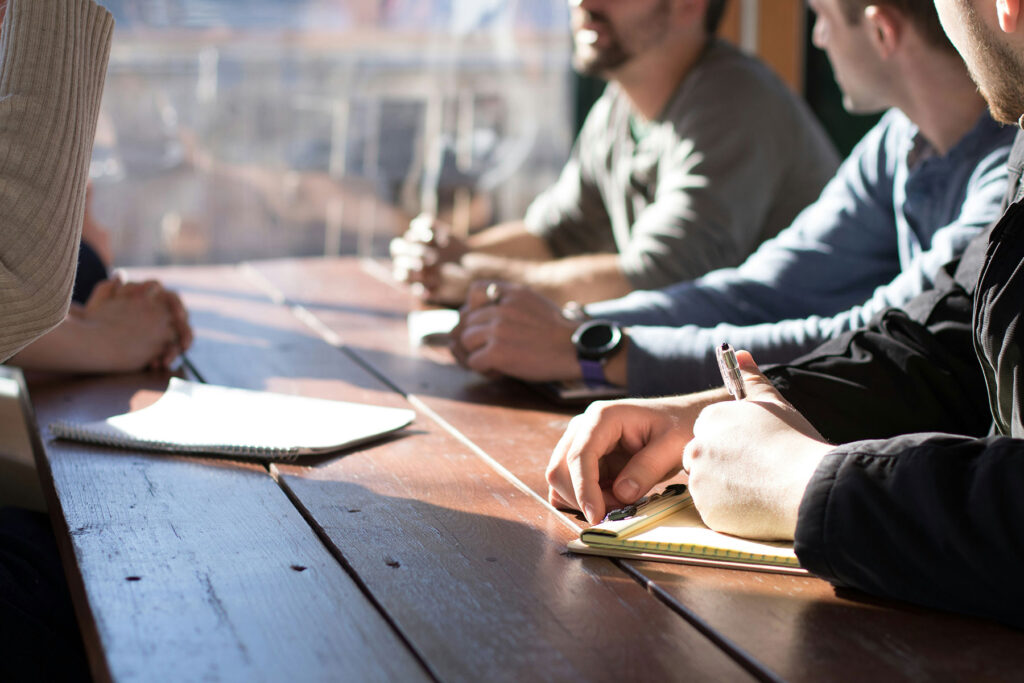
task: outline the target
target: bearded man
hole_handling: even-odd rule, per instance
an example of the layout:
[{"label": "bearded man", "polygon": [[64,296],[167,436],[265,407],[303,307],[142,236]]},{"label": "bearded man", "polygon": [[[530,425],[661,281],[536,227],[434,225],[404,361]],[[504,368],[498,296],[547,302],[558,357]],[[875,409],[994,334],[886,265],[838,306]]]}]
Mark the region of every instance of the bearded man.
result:
[{"label": "bearded man", "polygon": [[560,303],[598,301],[695,278],[713,269],[738,265],[764,240],[775,235],[816,197],[837,166],[836,153],[809,109],[765,65],[715,37],[726,0],[570,0],[577,71],[609,80],[608,88],[589,113],[571,156],[556,184],[534,201],[523,220],[492,227],[463,240],[455,239],[448,227],[431,220],[415,221],[409,231],[391,244],[397,277],[417,285],[430,302],[461,304],[472,280],[493,279],[523,283]]}]

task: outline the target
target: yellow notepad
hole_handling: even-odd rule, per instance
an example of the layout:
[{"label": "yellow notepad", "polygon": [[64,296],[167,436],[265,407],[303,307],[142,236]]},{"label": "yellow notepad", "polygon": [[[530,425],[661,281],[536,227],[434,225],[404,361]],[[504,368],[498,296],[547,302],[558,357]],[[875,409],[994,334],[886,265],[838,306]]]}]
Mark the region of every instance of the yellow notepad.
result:
[{"label": "yellow notepad", "polygon": [[577,553],[700,564],[792,573],[807,573],[800,567],[791,543],[755,541],[715,532],[704,525],[685,487],[678,485],[667,488],[663,494],[653,496],[633,509],[612,512],[606,520],[581,532],[580,539],[570,542],[569,549]]}]

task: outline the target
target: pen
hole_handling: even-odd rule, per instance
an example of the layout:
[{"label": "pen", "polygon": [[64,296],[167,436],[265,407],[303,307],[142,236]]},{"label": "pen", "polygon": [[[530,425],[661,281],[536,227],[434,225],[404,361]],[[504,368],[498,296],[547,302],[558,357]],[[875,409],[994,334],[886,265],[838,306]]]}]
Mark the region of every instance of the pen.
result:
[{"label": "pen", "polygon": [[736,400],[744,399],[746,395],[742,376],[735,353],[730,344],[724,342],[716,347],[716,357],[725,387]]}]

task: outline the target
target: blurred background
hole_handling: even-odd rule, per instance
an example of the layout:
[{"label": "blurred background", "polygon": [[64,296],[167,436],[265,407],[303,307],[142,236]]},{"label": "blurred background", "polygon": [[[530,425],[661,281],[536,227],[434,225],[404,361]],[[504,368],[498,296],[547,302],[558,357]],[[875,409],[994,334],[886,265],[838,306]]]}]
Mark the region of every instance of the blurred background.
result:
[{"label": "blurred background", "polygon": [[109,229],[117,265],[224,262],[263,257],[385,253],[387,242],[419,211],[439,212],[461,230],[521,216],[532,197],[554,180],[569,151],[575,131],[567,4],[550,0],[106,0],[117,24],[91,172],[94,215]]},{"label": "blurred background", "polygon": [[[566,0],[102,0],[118,20],[92,166],[94,215],[109,229],[116,266],[236,262],[243,259],[346,254],[384,256],[388,239],[404,230],[409,218],[422,211],[437,213],[463,231],[522,216],[531,199],[555,180],[582,120],[604,83],[573,76]],[[731,0],[721,34],[769,63],[794,90],[803,93],[844,154],[875,119],[845,115],[825,56],[808,44],[812,24],[804,0]]]}]

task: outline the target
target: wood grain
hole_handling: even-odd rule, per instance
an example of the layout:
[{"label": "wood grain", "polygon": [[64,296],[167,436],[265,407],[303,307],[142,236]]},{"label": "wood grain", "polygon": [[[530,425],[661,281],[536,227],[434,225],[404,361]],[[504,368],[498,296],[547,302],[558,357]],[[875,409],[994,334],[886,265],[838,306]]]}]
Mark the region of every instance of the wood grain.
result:
[{"label": "wood grain", "polygon": [[416,397],[485,452],[498,460],[534,491],[546,496],[543,465],[569,420],[579,409],[559,407],[540,397],[540,393],[515,380],[491,380],[457,366],[446,348],[412,348],[408,340],[406,317],[418,304],[406,291],[388,283],[387,273],[371,263],[369,272],[357,261],[348,259],[300,261],[267,261],[254,264],[258,272],[297,305],[314,313],[344,344],[346,348],[404,393]]},{"label": "wood grain", "polygon": [[[684,669],[703,679],[743,680],[750,676],[721,650],[621,570],[602,560],[581,560],[563,555],[564,545],[574,534],[573,527],[522,484],[508,480],[430,418],[421,414],[408,433],[342,455],[274,467],[288,492],[435,677],[442,680],[618,680],[642,677],[668,679]],[[244,269],[235,275],[214,272],[207,284],[204,272],[164,273],[164,280],[180,283],[200,338],[189,357],[206,381],[387,405],[408,405],[406,399],[337,350],[325,344],[286,309],[244,294],[249,286]],[[227,329],[250,329],[249,343],[233,345],[227,358],[219,345],[206,343],[228,319]]]},{"label": "wood grain", "polygon": [[[429,676],[376,608],[316,536],[263,466],[224,460],[148,455],[47,439],[41,471],[96,680],[426,680]],[[148,404],[166,387],[167,376],[139,375],[75,380],[42,377],[31,390],[41,425],[57,418],[98,419]]]},{"label": "wood grain", "polygon": [[[743,652],[786,680],[857,679],[879,676],[894,680],[953,680],[977,672],[996,679],[1010,674],[1014,667],[1011,654],[1024,645],[1024,635],[994,624],[847,593],[837,594],[833,586],[817,579],[653,563],[625,563],[656,592],[696,622],[704,623]],[[255,264],[261,274],[288,297],[313,312],[338,340],[461,435],[540,496],[547,491],[542,474],[552,447],[564,429],[568,415],[537,399],[515,382],[489,382],[453,366],[439,351],[411,349],[404,337],[403,314],[417,305],[410,296],[353,260],[277,261]]]}]

